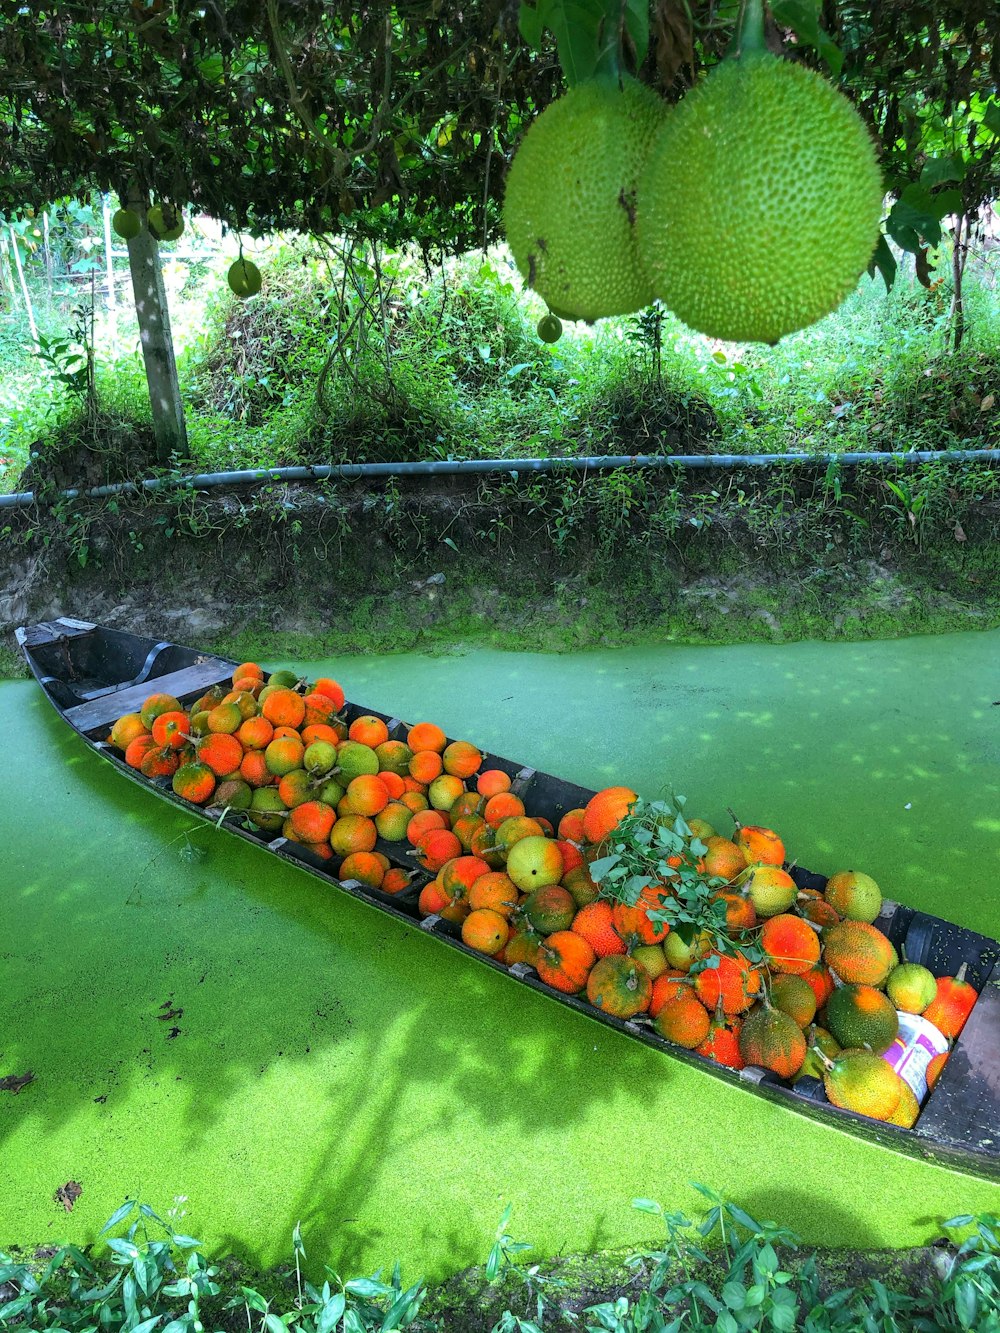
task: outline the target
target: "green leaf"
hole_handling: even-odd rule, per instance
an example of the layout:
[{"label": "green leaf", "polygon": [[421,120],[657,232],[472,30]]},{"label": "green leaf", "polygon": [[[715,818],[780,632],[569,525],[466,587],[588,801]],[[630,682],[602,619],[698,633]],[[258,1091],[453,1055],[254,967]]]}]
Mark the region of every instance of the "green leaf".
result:
[{"label": "green leaf", "polygon": [[884,234],[880,234],[877,246],[868,267],[869,276],[874,278],[876,272],[881,273],[887,291],[892,287],[897,271],[897,262],[888,243]]},{"label": "green leaf", "polygon": [[960,154],[952,154],[944,156],[928,158],[923,167],[920,177],[920,184],[929,190],[941,184],[948,182],[960,183],[964,180],[966,172],[966,164]]},{"label": "green leaf", "polygon": [[1000,101],[992,98],[986,105],[982,119],[982,124],[995,135],[1000,136]]},{"label": "green leaf", "polygon": [[742,1282],[734,1281],[728,1281],[724,1285],[720,1294],[723,1300],[730,1310],[741,1310],[747,1305],[747,1291]]},{"label": "green leaf", "polygon": [[136,1206],[136,1201],[129,1200],[119,1207],[98,1234],[102,1235],[120,1223],[123,1219],[129,1215]]}]

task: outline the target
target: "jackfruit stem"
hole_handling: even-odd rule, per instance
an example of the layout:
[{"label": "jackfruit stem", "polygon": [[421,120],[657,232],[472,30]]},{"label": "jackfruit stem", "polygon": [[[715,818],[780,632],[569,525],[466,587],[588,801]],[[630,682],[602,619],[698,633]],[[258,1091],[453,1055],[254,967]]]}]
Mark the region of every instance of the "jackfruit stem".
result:
[{"label": "jackfruit stem", "polygon": [[764,22],[764,9],[763,0],[744,0],[744,4],[734,40],[729,52],[730,57],[738,58],[767,51]]}]

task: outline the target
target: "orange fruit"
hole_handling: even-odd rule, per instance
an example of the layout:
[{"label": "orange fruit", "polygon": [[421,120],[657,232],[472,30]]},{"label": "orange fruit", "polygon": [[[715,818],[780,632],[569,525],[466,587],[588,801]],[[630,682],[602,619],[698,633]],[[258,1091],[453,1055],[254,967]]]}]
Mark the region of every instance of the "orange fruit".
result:
[{"label": "orange fruit", "polygon": [[263,753],[268,770],[277,777],[281,777],[295,769],[302,767],[304,748],[298,736],[275,739],[270,742]]},{"label": "orange fruit", "polygon": [[747,1012],[762,990],[762,975],[742,954],[732,955],[720,954],[714,951],[708,957],[718,957],[718,966],[705,968],[694,975],[694,987],[698,998],[709,1011],[714,1011],[721,1000],[724,1012],[729,1015]]},{"label": "orange fruit", "polygon": [[387,741],[389,737],[388,728],[383,720],[373,715],[362,715],[350,723],[348,730],[349,739],[368,746],[373,749]]},{"label": "orange fruit", "polygon": [[504,872],[488,870],[474,879],[468,889],[468,901],[473,910],[488,908],[509,919],[520,897],[517,887]]},{"label": "orange fruit", "polygon": [[151,734],[144,731],[128,743],[124,753],[125,762],[131,767],[140,770],[142,761],[146,754],[157,748],[156,743]]},{"label": "orange fruit", "polygon": [[473,815],[468,815],[452,820],[451,824],[452,830],[456,835],[466,851],[471,851],[473,837],[479,828],[489,828],[481,818]]},{"label": "orange fruit", "polygon": [[265,788],[274,782],[274,776],[267,767],[264,752],[259,750],[250,750],[245,753],[240,765],[240,775],[252,788]]},{"label": "orange fruit", "polygon": [[233,690],[220,701],[224,704],[234,704],[239,709],[242,719],[257,715],[259,710],[257,702],[253,694],[245,691],[239,691]]},{"label": "orange fruit", "polygon": [[561,818],[557,827],[557,832],[560,839],[580,844],[584,841],[583,824],[585,813],[584,808],[575,808],[565,813]]},{"label": "orange fruit", "polygon": [[281,777],[277,784],[278,791],[286,807],[290,811],[314,797],[318,798],[311,774],[300,768],[291,771]]},{"label": "orange fruit", "polygon": [[650,1016],[655,1019],[663,1005],[681,990],[694,993],[688,975],[669,968],[654,979],[649,1010]]},{"label": "orange fruit", "polygon": [[435,879],[429,882],[420,892],[418,900],[418,910],[422,916],[438,915],[450,904],[451,900],[442,888],[439,881]]},{"label": "orange fruit", "polygon": [[744,870],[748,864],[746,854],[743,848],[732,841],[715,835],[705,839],[706,852],[703,859],[705,871],[710,876],[731,880]]},{"label": "orange fruit", "polygon": [[464,780],[477,772],[482,765],[483,757],[478,748],[466,741],[459,740],[447,745],[442,755],[444,771],[448,774]]},{"label": "orange fruit", "polygon": [[389,793],[379,777],[372,775],[362,775],[351,780],[348,784],[345,793],[349,812],[369,816],[376,816],[389,804]]},{"label": "orange fruit", "polygon": [[605,900],[599,899],[580,908],[573,919],[571,929],[582,936],[590,944],[598,958],[602,958],[613,955],[625,955],[626,945],[615,928],[611,904]]},{"label": "orange fruit", "polygon": [[964,964],[956,977],[938,977],[935,996],[924,1010],[922,1016],[935,1025],[946,1038],[953,1039],[959,1035],[977,1000],[979,994],[964,978]]},{"label": "orange fruit", "polygon": [[657,923],[651,920],[648,914],[650,910],[658,910],[662,907],[664,892],[662,886],[650,885],[643,890],[635,907],[616,902],[613,907],[614,924],[620,936],[628,943],[656,944],[664,940],[671,928],[667,922]]},{"label": "orange fruit", "polygon": [[429,749],[413,752],[408,763],[408,771],[410,776],[419,782],[426,784],[430,783],[440,776],[443,770],[443,762],[440,754]]},{"label": "orange fruit", "polygon": [[492,828],[496,829],[509,818],[523,816],[525,812],[524,802],[512,792],[504,791],[488,799],[483,811],[483,817]]},{"label": "orange fruit", "polygon": [[402,778],[408,775],[409,771],[408,765],[413,753],[403,741],[389,739],[375,746],[375,752],[379,762],[379,772],[388,771],[398,775]]},{"label": "orange fruit", "polygon": [[447,829],[447,817],[438,810],[425,809],[416,813],[407,826],[406,836],[411,845],[416,847],[421,837],[431,830],[440,829]]},{"label": "orange fruit", "polygon": [[487,799],[509,789],[512,781],[511,777],[502,770],[496,769],[482,770],[478,776],[476,786],[478,793]]},{"label": "orange fruit", "polygon": [[536,967],[540,979],[546,984],[564,993],[578,993],[584,989],[591,969],[596,961],[596,956],[590,945],[579,935],[569,930],[563,930],[549,935],[538,947]]},{"label": "orange fruit", "polygon": [[597,1008],[622,1019],[628,1019],[648,1009],[652,994],[652,982],[646,969],[631,957],[614,954],[597,960],[589,974],[586,988],[588,1000]]},{"label": "orange fruit", "polygon": [[757,915],[752,901],[747,894],[741,891],[722,890],[712,895],[710,901],[721,901],[725,903],[727,930],[732,931],[755,928],[757,921]]},{"label": "orange fruit", "polygon": [[450,860],[459,856],[462,850],[459,840],[448,828],[431,829],[423,834],[415,844],[418,862],[425,869],[432,873],[436,873]]},{"label": "orange fruit", "polygon": [[208,735],[198,746],[198,758],[203,764],[207,765],[216,776],[222,778],[238,772],[244,756],[244,750],[236,736],[222,733]]},{"label": "orange fruit", "polygon": [[405,890],[409,885],[413,876],[413,872],[409,872],[399,867],[392,867],[385,871],[381,886],[382,890],[387,893],[396,894]]},{"label": "orange fruit", "polygon": [[760,943],[765,952],[767,966],[778,972],[796,975],[806,972],[820,960],[820,941],[817,932],[802,918],[793,914],[778,914],[766,920],[761,930]]},{"label": "orange fruit", "polygon": [[412,751],[434,751],[441,754],[447,746],[447,737],[441,728],[435,724],[427,722],[422,722],[416,724],[409,729],[407,736],[407,743]]},{"label": "orange fruit", "polygon": [[429,809],[429,803],[426,798],[422,793],[408,789],[406,789],[399,799],[402,804],[413,813],[419,813]]},{"label": "orange fruit", "polygon": [[329,838],[336,822],[334,811],[324,803],[316,801],[306,801],[296,806],[290,813],[291,826],[298,837],[307,842],[323,842]]},{"label": "orange fruit", "polygon": [[174,773],[172,779],[172,787],[176,794],[193,803],[205,804],[215,790],[216,778],[212,770],[205,764],[196,761],[179,767]]},{"label": "orange fruit", "polygon": [[762,826],[751,826],[743,825],[737,831],[733,840],[746,856],[747,863],[753,865],[760,864],[782,866],[785,860],[785,850],[782,840],[773,830]]},{"label": "orange fruit", "polygon": [[638,794],[625,786],[613,786],[601,790],[592,797],[585,808],[583,820],[583,830],[585,839],[592,843],[598,843],[608,836],[638,799]]},{"label": "orange fruit", "polygon": [[334,701],[324,694],[314,691],[303,696],[304,713],[302,726],[326,725],[337,711]]},{"label": "orange fruit", "polygon": [[485,861],[473,856],[459,854],[449,860],[438,872],[438,877],[444,889],[451,898],[467,897],[472,886],[482,877],[490,873],[489,867]]},{"label": "orange fruit", "polygon": [[110,736],[110,742],[120,750],[125,751],[130,743],[141,736],[149,734],[149,730],[138,713],[128,713],[119,718],[113,725]]},{"label": "orange fruit", "polygon": [[238,680],[245,678],[251,678],[262,682],[264,679],[264,673],[262,668],[257,664],[253,662],[246,662],[236,667],[231,678],[234,683]]},{"label": "orange fruit", "polygon": [[662,1004],[655,1017],[654,1024],[659,1034],[669,1041],[688,1049],[696,1049],[709,1035],[711,1020],[707,1011],[690,988],[679,986],[671,997]]},{"label": "orange fruit", "polygon": [[180,755],[177,750],[167,747],[156,747],[147,751],[142,757],[139,767],[141,772],[149,778],[170,777],[177,771],[180,765]]},{"label": "orange fruit", "polygon": [[801,974],[802,978],[810,985],[816,997],[817,1009],[822,1009],[835,987],[832,976],[828,968],[823,963],[818,963]]},{"label": "orange fruit", "polygon": [[333,826],[329,836],[330,845],[335,853],[345,856],[353,852],[374,850],[377,839],[377,830],[373,821],[365,816],[348,814],[337,819]]},{"label": "orange fruit", "polygon": [[324,694],[332,700],[337,712],[343,707],[345,702],[345,694],[342,688],[334,679],[322,677],[316,681],[313,688],[313,692]]},{"label": "orange fruit", "polygon": [[461,930],[463,941],[470,947],[489,956],[497,954],[505,945],[509,936],[509,925],[503,916],[487,907],[471,911],[462,923]]},{"label": "orange fruit", "polygon": [[262,714],[276,726],[284,726],[299,727],[305,719],[305,705],[303,697],[290,688],[276,688],[265,698],[261,707]]},{"label": "orange fruit", "polygon": [[256,716],[243,720],[235,733],[244,749],[248,750],[253,749],[264,750],[273,738],[274,728],[271,722],[262,716]]},{"label": "orange fruit", "polygon": [[383,888],[386,871],[380,859],[373,852],[353,852],[344,858],[337,873],[339,880],[354,880],[373,888]]}]

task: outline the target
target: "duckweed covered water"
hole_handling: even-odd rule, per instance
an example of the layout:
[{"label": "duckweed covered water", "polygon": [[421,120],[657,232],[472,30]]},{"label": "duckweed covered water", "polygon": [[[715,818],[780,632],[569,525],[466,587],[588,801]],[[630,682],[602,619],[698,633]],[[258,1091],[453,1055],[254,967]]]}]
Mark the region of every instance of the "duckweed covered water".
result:
[{"label": "duckweed covered water", "polygon": [[[1000,1211],[1000,1186],[891,1153],[772,1105],[617,1035],[508,980],[140,791],[83,747],[29,682],[0,683],[5,755],[0,785],[4,845],[0,873],[0,1075],[35,1073],[22,1093],[0,1093],[0,1243],[90,1239],[125,1196],[186,1212],[181,1229],[267,1264],[286,1258],[298,1219],[311,1256],[351,1273],[403,1258],[406,1273],[438,1275],[484,1258],[504,1203],[514,1203],[514,1229],[544,1253],[648,1241],[650,1220],[628,1206],[637,1195],[696,1210],[692,1179],[719,1187],[756,1215],[777,1218],[813,1242],[857,1246],[908,1245],[929,1239],[939,1221],[958,1212]],[[486,748],[593,787],[626,781],[650,797],[670,788],[689,797],[688,810],[730,829],[726,809],[778,828],[798,862],[818,871],[865,868],[890,896],[992,935],[1000,934],[999,632],[879,643],[616,650],[552,657],[491,652],[301,663],[310,674],[335,673],[354,700],[413,720],[430,719]],[[70,1179],[84,1191],[70,1215],[52,1197]]]}]

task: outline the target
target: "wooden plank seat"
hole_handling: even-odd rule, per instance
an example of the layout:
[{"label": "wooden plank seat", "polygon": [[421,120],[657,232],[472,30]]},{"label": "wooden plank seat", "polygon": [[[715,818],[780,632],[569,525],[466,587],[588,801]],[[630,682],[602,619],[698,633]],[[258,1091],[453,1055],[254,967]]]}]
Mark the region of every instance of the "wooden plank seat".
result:
[{"label": "wooden plank seat", "polygon": [[182,701],[186,696],[203,692],[213,685],[231,682],[232,663],[211,656],[183,669],[136,684],[129,685],[110,694],[106,694],[65,710],[64,717],[78,730],[86,734],[109,727],[125,713],[137,711],[150,694],[162,692],[170,694]]}]

